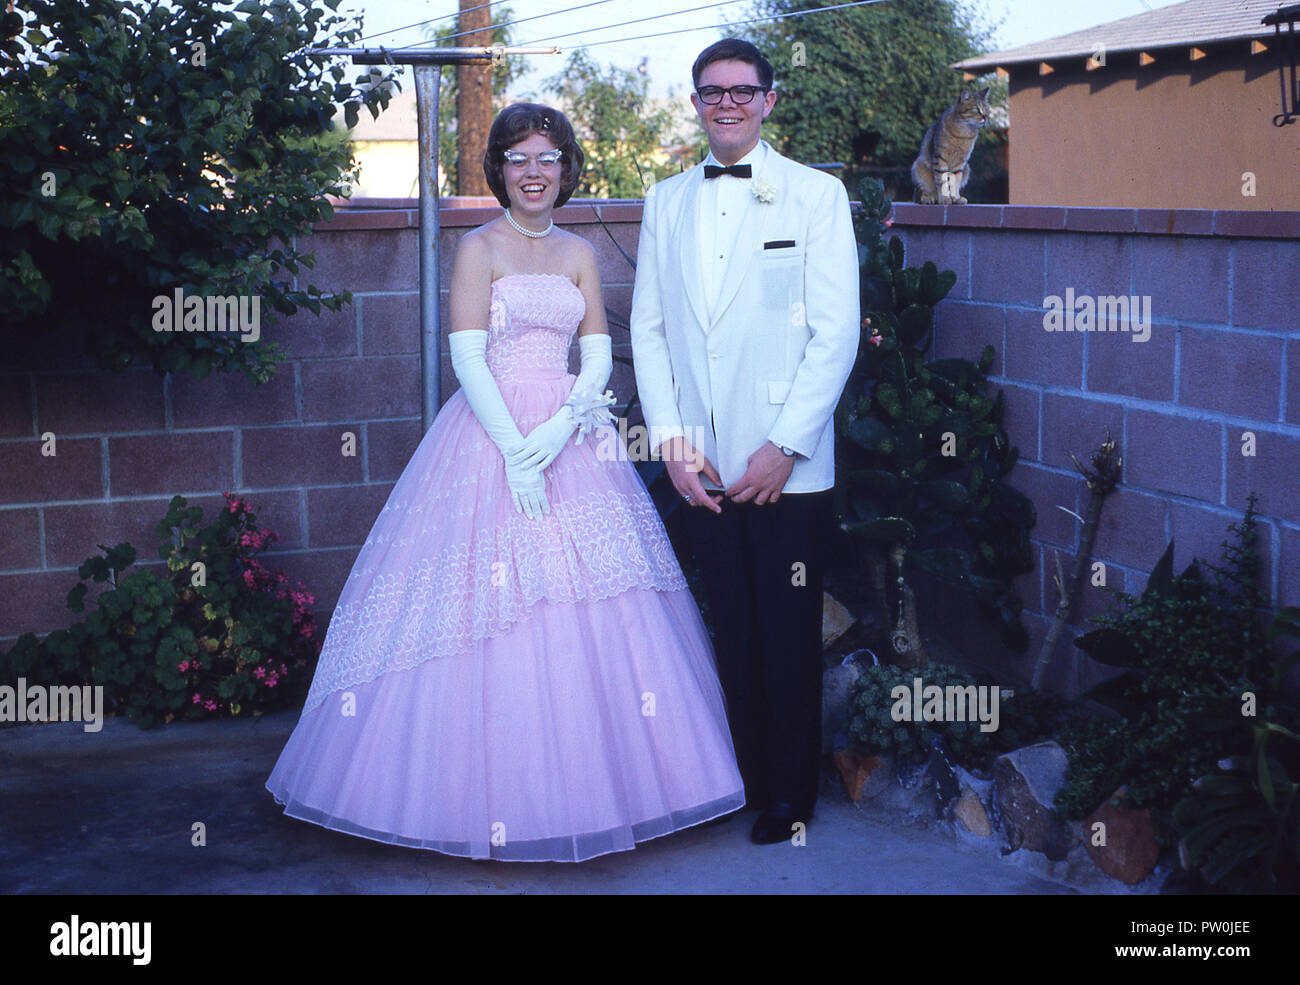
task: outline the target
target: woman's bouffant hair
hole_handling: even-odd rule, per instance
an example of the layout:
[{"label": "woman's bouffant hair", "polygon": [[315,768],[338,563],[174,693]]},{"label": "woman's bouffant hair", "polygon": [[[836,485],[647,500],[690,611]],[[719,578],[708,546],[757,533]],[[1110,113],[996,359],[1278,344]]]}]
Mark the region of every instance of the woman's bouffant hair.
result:
[{"label": "woman's bouffant hair", "polygon": [[565,115],[556,109],[542,104],[523,102],[510,105],[498,114],[491,125],[483,163],[485,176],[490,189],[503,207],[510,205],[504,177],[504,152],[534,133],[539,133],[547,137],[562,154],[561,176],[555,206],[559,207],[566,203],[576,188],[584,165],[585,155],[576,140],[573,128]]}]

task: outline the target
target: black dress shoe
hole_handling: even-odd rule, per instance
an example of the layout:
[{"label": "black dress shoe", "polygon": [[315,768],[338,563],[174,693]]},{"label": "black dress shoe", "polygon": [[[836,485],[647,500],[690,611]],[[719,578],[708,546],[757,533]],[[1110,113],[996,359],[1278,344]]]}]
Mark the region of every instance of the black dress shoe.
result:
[{"label": "black dress shoe", "polygon": [[773,844],[790,840],[794,834],[793,827],[798,822],[806,823],[812,816],[812,810],[798,811],[792,804],[785,802],[775,802],[762,812],[756,821],[751,833],[751,840],[757,844]]}]

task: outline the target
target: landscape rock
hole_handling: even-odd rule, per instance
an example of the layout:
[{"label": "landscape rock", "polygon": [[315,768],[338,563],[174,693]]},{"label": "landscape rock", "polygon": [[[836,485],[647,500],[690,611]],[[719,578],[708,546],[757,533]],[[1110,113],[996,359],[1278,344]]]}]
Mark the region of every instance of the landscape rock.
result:
[{"label": "landscape rock", "polygon": [[[1154,869],[1159,855],[1159,851],[1149,810],[1122,806],[1121,801],[1128,788],[1121,787],[1087,819],[1084,844],[1095,864],[1108,875],[1130,885],[1135,885],[1149,876]],[[1094,845],[1093,831],[1096,823],[1104,824],[1105,845]]]},{"label": "landscape rock", "polygon": [[891,782],[894,772],[891,757],[881,754],[866,754],[851,750],[837,750],[834,754],[834,759],[842,778],[850,800],[857,803],[864,799],[877,796]]},{"label": "landscape rock", "polygon": [[823,671],[822,722],[822,748],[823,754],[831,751],[836,733],[847,728],[849,705],[853,687],[861,672],[855,661],[847,661]]},{"label": "landscape rock", "polygon": [[941,741],[936,741],[931,749],[928,762],[929,774],[934,784],[936,796],[941,814],[950,814],[961,793],[961,786],[957,774],[959,767],[951,761]]},{"label": "landscape rock", "polygon": [[975,792],[968,787],[963,789],[962,793],[957,801],[953,811],[954,818],[967,830],[981,837],[989,837],[992,833],[992,826],[983,803]]},{"label": "landscape rock", "polygon": [[822,647],[826,649],[842,636],[856,621],[847,608],[826,592],[823,593]]},{"label": "landscape rock", "polygon": [[1055,812],[1053,804],[1056,793],[1064,784],[1067,759],[1064,750],[1053,740],[1019,749],[999,756],[994,763],[995,796],[994,807],[1009,849],[1013,851],[1023,848],[1042,853],[1055,862],[1064,860],[1074,842],[1069,826]]},{"label": "landscape rock", "polygon": [[896,780],[885,786],[877,802],[918,819],[933,820],[940,816],[935,778],[932,774],[931,766],[928,760],[916,765],[901,766],[894,764],[890,772]]}]

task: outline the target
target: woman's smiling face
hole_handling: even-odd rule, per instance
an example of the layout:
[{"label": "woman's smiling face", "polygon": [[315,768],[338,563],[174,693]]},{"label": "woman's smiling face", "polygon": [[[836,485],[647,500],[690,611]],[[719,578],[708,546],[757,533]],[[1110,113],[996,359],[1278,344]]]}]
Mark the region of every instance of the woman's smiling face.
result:
[{"label": "woman's smiling face", "polygon": [[527,155],[522,167],[505,160],[502,172],[512,211],[521,217],[526,215],[541,216],[552,210],[559,192],[563,168],[562,160],[549,165],[538,161],[538,156],[555,151],[555,146],[545,134],[534,133],[510,147],[509,153]]}]

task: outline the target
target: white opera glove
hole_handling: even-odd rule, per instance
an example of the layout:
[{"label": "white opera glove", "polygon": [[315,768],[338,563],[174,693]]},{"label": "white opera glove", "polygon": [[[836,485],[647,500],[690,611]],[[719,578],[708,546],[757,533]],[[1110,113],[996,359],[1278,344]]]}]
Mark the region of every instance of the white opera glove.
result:
[{"label": "white opera glove", "polygon": [[529,461],[523,437],[507,408],[499,388],[486,363],[487,332],[483,330],[464,330],[448,333],[453,368],[472,411],[503,455],[506,477],[515,509],[531,519],[549,512],[549,503],[545,494],[541,465]]},{"label": "white opera glove", "polygon": [[607,382],[612,371],[612,344],[609,334],[600,333],[579,337],[581,368],[565,404],[550,418],[534,428],[524,440],[524,449],[530,460],[540,456],[542,469],[546,467],[560,454],[576,429],[578,433],[577,443],[599,423],[613,424],[614,420],[607,408],[616,402],[612,392],[607,390],[602,395],[596,396]]}]

